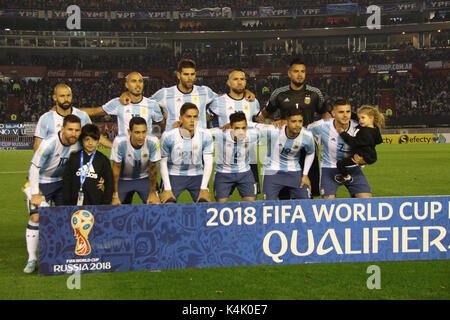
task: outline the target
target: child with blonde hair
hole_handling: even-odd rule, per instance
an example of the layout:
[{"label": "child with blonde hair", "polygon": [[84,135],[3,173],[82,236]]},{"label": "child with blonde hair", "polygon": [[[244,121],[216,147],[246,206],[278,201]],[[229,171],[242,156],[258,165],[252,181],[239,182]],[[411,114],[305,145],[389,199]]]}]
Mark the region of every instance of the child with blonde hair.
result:
[{"label": "child with blonde hair", "polygon": [[337,163],[337,167],[340,173],[335,176],[335,180],[340,183],[351,183],[353,179],[350,174],[350,168],[358,165],[352,160],[355,154],[363,158],[366,164],[373,164],[377,159],[377,155],[375,146],[382,143],[382,139],[380,129],[384,127],[385,119],[383,114],[379,111],[377,107],[368,105],[362,105],[357,111],[359,124],[355,132],[355,136],[351,136],[343,130],[337,130],[342,138],[351,148],[351,156],[340,160]]}]

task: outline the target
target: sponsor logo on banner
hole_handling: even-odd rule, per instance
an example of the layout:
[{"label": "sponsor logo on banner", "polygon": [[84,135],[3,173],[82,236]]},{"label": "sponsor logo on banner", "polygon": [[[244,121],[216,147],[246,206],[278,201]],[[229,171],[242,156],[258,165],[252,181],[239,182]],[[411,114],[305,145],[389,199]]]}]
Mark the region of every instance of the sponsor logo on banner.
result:
[{"label": "sponsor logo on banner", "polygon": [[84,210],[80,210],[75,212],[72,216],[71,220],[71,224],[74,231],[74,236],[77,240],[75,248],[75,253],[80,256],[90,255],[91,251],[91,246],[88,240],[88,236],[94,224],[94,217],[90,211]]},{"label": "sponsor logo on banner", "polygon": [[446,142],[450,141],[450,134],[442,134],[438,133],[440,134],[434,134],[433,141],[436,143],[448,143]]},{"label": "sponsor logo on banner", "polygon": [[383,143],[384,144],[427,144],[434,143],[435,139],[433,134],[397,134],[393,135],[382,135]]}]

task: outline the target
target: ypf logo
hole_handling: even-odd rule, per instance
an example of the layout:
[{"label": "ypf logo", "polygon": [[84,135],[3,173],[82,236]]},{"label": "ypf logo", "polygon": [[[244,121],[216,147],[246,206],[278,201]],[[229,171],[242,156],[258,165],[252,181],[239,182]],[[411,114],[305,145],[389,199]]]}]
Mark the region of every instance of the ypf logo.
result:
[{"label": "ypf logo", "polygon": [[404,135],[400,136],[399,140],[399,144],[404,144],[409,142],[409,137],[407,135]]},{"label": "ypf logo", "polygon": [[75,251],[76,254],[82,256],[89,255],[91,252],[91,248],[90,244],[88,240],[88,236],[92,228],[94,223],[94,219],[93,214],[86,210],[78,210],[72,215],[71,220],[71,224],[74,231],[74,236],[77,240]]}]

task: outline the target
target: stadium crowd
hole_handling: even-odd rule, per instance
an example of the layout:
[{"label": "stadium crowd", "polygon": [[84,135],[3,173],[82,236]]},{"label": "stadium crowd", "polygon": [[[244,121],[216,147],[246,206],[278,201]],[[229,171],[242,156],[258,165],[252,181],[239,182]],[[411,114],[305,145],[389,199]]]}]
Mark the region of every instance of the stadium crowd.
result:
[{"label": "stadium crowd", "polygon": [[[83,55],[53,55],[35,54],[29,55],[16,51],[6,52],[5,56],[0,56],[0,65],[43,66],[52,69],[99,69],[108,70],[132,68],[143,71],[149,71],[162,68],[172,74],[177,61],[183,58],[192,58],[197,62],[201,69],[215,68],[219,67],[224,68],[231,66],[245,68],[250,66],[267,67],[285,67],[293,57],[301,55],[309,67],[337,65],[362,65],[409,62],[424,65],[427,61],[440,60],[446,60],[450,53],[450,49],[444,47],[431,49],[416,49],[408,43],[398,44],[395,51],[378,51],[382,50],[393,50],[394,48],[383,45],[370,45],[370,51],[362,52],[352,52],[353,48],[341,47],[325,47],[320,44],[311,44],[301,43],[297,54],[288,41],[288,49],[283,41],[270,44],[264,49],[259,46],[248,45],[241,53],[239,41],[228,41],[219,47],[214,46],[194,49],[183,49],[181,54],[174,54],[173,49],[163,46],[157,46],[151,49],[151,53],[136,54],[106,55],[97,54]],[[260,55],[266,56],[263,60]]]},{"label": "stadium crowd", "polygon": [[[164,71],[174,79],[174,70],[178,60],[185,58],[191,58],[195,60],[200,69],[221,68],[228,69],[232,66],[240,68],[257,67],[286,67],[291,59],[299,53],[308,67],[341,65],[356,66],[355,71],[347,77],[340,78],[335,76],[310,79],[310,83],[320,89],[327,98],[339,95],[349,96],[355,109],[363,103],[381,104],[381,89],[391,89],[395,100],[395,116],[413,116],[418,113],[427,115],[448,114],[448,78],[443,75],[431,75],[425,64],[429,61],[446,61],[450,50],[439,43],[433,43],[439,47],[419,49],[407,44],[400,44],[398,50],[388,50],[386,45],[373,45],[367,52],[354,52],[345,47],[326,47],[319,44],[301,43],[296,54],[289,41],[287,48],[284,42],[273,42],[264,49],[250,44],[241,52],[239,41],[229,41],[222,47],[204,47],[200,49],[185,49],[179,54],[175,55],[172,48],[161,46],[152,48],[151,53],[126,55],[29,55],[12,51],[0,56],[0,65],[46,66],[50,69],[103,70],[131,69],[143,72],[159,69]],[[52,91],[56,80],[43,79],[36,81],[29,81],[17,79],[13,83],[3,84],[1,101],[6,101],[7,92],[16,95],[23,107],[18,121],[36,121],[39,114],[45,112],[52,103]],[[113,73],[106,73],[101,79],[85,81],[73,80],[68,84],[73,88],[75,105],[82,107],[100,106],[110,99],[119,95],[124,89],[122,80],[113,79]],[[372,64],[399,63],[404,62],[413,63],[421,74],[392,74],[387,80],[384,75],[369,74],[362,76],[358,73],[359,66],[366,66]],[[287,78],[282,76],[265,79],[250,79],[247,86],[255,93],[263,105],[268,99],[267,93],[287,83]],[[226,92],[227,88],[223,79],[213,79],[205,77],[197,80],[211,87],[217,92]],[[149,96],[162,87],[172,84],[159,79],[146,80],[145,94]],[[3,102],[0,106],[0,119],[3,123],[9,115],[7,104]],[[13,90],[13,85],[19,83],[21,90]]]},{"label": "stadium crowd", "polygon": [[[309,83],[321,90],[326,100],[339,95],[348,96],[354,110],[363,104],[381,105],[382,89],[391,89],[395,100],[395,105],[393,109],[397,110],[394,116],[403,117],[421,115],[450,115],[448,85],[450,77],[442,74],[432,74],[427,70],[422,76],[411,74],[392,74],[388,77],[384,74],[368,74],[363,77],[354,72],[347,77],[318,77],[309,79]],[[37,121],[38,117],[49,109],[53,104],[52,96],[54,87],[58,81],[54,79],[42,79],[37,81],[29,80],[19,80],[20,90],[13,90],[13,83],[3,84],[0,95],[15,94],[23,106],[23,110],[16,121]],[[93,80],[76,80],[65,82],[73,89],[74,105],[80,107],[97,107],[118,96],[124,91],[123,79],[113,79],[109,73],[104,78]],[[289,79],[285,76],[266,79],[249,79],[247,88],[255,93],[262,106],[268,101],[268,94],[276,88],[289,84]],[[160,88],[173,85],[175,81],[171,83],[160,79],[153,79],[145,82],[144,94],[149,97]],[[210,86],[215,92],[226,93],[225,79],[209,78],[204,78],[197,83]],[[2,105],[0,109],[0,122],[4,122],[7,118],[6,106]],[[96,121],[106,121],[112,119],[107,116],[92,119]]]}]

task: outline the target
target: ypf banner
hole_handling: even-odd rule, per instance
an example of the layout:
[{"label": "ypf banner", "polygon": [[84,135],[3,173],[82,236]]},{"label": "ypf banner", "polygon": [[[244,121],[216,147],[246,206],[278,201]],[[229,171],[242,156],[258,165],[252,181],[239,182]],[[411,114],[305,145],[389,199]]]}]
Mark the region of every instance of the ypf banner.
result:
[{"label": "ypf banner", "polygon": [[66,207],[44,208],[40,211],[39,274],[57,274],[79,272],[94,272],[230,266],[349,262],[450,259],[450,196],[415,197],[352,199],[242,202],[186,204]]}]

